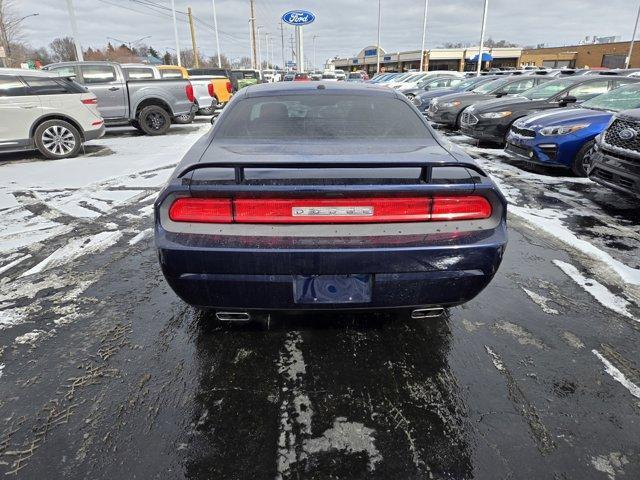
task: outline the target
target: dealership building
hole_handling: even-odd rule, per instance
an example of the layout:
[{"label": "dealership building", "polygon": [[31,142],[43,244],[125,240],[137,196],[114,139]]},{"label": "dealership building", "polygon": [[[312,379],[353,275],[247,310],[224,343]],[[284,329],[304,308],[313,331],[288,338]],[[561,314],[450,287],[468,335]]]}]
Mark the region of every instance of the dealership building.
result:
[{"label": "dealership building", "polygon": [[[555,68],[570,67],[574,68],[591,67],[624,68],[630,42],[612,42],[610,43],[589,43],[571,46],[525,49],[517,47],[511,48],[484,48],[482,56],[482,68],[519,68],[526,65]],[[424,51],[424,68],[430,70],[474,71],[477,67],[478,47],[431,49]],[[397,72],[420,69],[421,50],[416,50],[397,52],[388,52],[380,47],[380,58],[381,70],[386,71]],[[364,70],[370,74],[375,73],[378,58],[376,45],[363,48],[356,56],[344,58],[335,57],[329,61],[329,66],[347,71]],[[640,67],[640,43],[631,56],[630,67]]]}]

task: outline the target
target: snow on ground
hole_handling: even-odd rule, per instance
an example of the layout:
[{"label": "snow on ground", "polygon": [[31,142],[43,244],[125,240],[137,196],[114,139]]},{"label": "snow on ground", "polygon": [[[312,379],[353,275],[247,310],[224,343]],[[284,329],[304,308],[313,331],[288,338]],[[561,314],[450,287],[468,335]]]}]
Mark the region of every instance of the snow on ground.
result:
[{"label": "snow on ground", "polygon": [[118,206],[150,196],[149,189],[155,190],[164,183],[188,148],[211,126],[207,121],[196,124],[179,126],[173,125],[169,135],[153,137],[132,134],[130,130],[120,129],[115,133],[109,131],[105,137],[87,144],[87,153],[74,158],[54,161],[46,161],[30,153],[14,161],[10,160],[0,164],[0,253],[10,252],[67,233],[69,229],[67,217],[92,219],[97,218]]},{"label": "snow on ground", "polygon": [[[479,164],[490,174],[509,202],[509,213],[522,219],[535,230],[549,235],[580,255],[592,259],[594,277],[603,274],[617,286],[625,286],[626,294],[637,302],[640,297],[640,227],[637,221],[621,218],[611,214],[625,204],[628,211],[633,211],[634,201],[593,183],[590,179],[570,176],[562,171],[543,171],[537,174],[513,163],[503,149],[478,147],[476,140],[460,134],[445,134],[447,139],[453,141],[474,157]],[[602,303],[610,301],[603,290],[598,290],[604,296],[596,298]],[[622,248],[610,248],[610,244],[621,244]],[[581,227],[584,222],[589,227]]]}]

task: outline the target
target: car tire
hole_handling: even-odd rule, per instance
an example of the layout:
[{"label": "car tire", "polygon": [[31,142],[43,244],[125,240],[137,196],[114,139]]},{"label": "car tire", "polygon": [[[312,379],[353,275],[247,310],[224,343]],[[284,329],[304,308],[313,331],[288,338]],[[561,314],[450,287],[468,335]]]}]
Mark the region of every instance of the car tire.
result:
[{"label": "car tire", "polygon": [[571,169],[574,175],[581,177],[586,177],[588,174],[588,168],[591,162],[591,157],[593,152],[593,148],[595,144],[595,139],[585,143],[580,149],[575,156],[572,164]]},{"label": "car tire", "polygon": [[176,116],[173,118],[173,122],[177,124],[189,124],[193,122],[195,117],[195,111],[192,111],[189,113]]},{"label": "car tire", "polygon": [[168,112],[161,107],[156,105],[150,105],[141,109],[136,119],[142,131],[146,134],[152,136],[162,135],[166,134],[170,127],[171,123],[171,118]]},{"label": "car tire", "polygon": [[34,141],[37,148],[43,156],[49,159],[62,159],[76,156],[81,149],[83,140],[81,135],[77,128],[68,122],[56,119],[46,121],[39,125],[34,132]]}]

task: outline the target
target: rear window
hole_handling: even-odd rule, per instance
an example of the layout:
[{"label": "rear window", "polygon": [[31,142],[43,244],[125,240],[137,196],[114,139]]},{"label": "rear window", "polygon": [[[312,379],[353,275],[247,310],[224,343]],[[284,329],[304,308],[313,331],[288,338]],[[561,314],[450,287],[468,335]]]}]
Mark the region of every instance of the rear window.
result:
[{"label": "rear window", "polygon": [[300,140],[309,139],[386,138],[400,139],[405,138],[423,138],[432,136],[417,112],[402,100],[374,95],[357,95],[313,94],[307,93],[303,95],[289,95],[247,98],[235,104],[224,120],[219,125],[215,138],[230,139],[281,139]]},{"label": "rear window", "polygon": [[154,79],[154,74],[153,69],[149,68],[139,67],[128,67],[125,69],[128,79],[135,80],[139,80]]},{"label": "rear window", "polygon": [[35,77],[24,77],[25,82],[29,85],[31,93],[37,95],[52,95],[72,93],[81,93],[86,92],[84,88],[69,79],[59,78]]},{"label": "rear window", "polygon": [[82,65],[81,67],[84,83],[89,84],[108,83],[116,80],[116,73],[114,67],[107,65]]}]

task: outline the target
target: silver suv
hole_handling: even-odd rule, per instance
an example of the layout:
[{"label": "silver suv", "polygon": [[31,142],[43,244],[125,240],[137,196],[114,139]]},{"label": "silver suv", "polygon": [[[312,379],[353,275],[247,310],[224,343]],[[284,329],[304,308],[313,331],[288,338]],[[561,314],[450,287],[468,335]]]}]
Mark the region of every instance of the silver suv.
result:
[{"label": "silver suv", "polygon": [[69,78],[60,77],[54,74],[32,70],[0,68],[0,152],[31,150],[37,149],[50,160],[76,156],[84,142],[101,137],[105,130],[104,121],[97,109],[97,97]]}]

